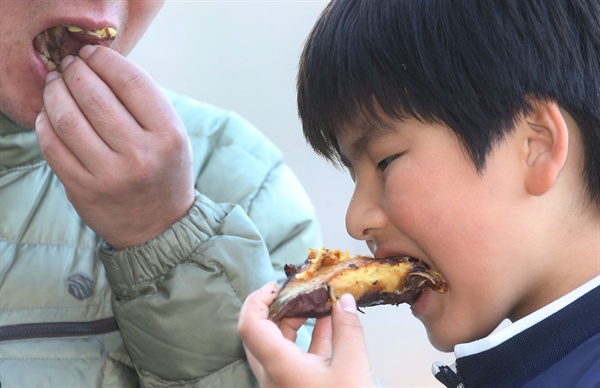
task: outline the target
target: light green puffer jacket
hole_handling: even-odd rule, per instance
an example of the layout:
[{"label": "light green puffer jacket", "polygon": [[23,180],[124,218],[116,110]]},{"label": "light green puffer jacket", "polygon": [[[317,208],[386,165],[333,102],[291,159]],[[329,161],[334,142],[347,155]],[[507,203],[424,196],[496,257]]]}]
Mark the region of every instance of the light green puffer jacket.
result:
[{"label": "light green puffer jacket", "polygon": [[[303,262],[309,248],[322,246],[314,208],[280,153],[262,134],[236,114],[167,92],[187,127],[193,148],[197,193],[195,202],[189,214],[161,235],[141,246],[113,253],[80,219],[66,197],[63,187],[41,156],[34,131],[21,128],[0,114],[0,382],[2,388],[43,386],[72,387],[190,386],[243,387],[255,384],[236,331],[238,312],[243,300],[250,292],[271,280],[284,281],[283,264]],[[306,331],[299,341],[309,341]]]}]

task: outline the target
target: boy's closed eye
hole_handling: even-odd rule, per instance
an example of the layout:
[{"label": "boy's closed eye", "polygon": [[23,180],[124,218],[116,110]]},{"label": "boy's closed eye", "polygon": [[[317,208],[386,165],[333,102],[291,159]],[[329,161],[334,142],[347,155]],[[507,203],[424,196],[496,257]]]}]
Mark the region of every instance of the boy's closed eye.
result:
[{"label": "boy's closed eye", "polygon": [[384,172],[384,171],[392,162],[403,154],[404,153],[399,153],[387,157],[377,163],[377,168],[380,172]]}]

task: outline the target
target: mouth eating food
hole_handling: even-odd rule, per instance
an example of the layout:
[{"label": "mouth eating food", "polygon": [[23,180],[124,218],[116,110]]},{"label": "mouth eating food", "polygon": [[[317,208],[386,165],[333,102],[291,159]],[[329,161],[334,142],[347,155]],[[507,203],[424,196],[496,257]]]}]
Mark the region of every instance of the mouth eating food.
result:
[{"label": "mouth eating food", "polygon": [[56,70],[61,71],[60,64],[63,58],[69,55],[77,55],[80,49],[86,45],[98,45],[109,46],[116,37],[117,31],[113,28],[108,27],[95,30],[88,30],[75,25],[63,24],[46,30],[37,36],[33,42],[35,48],[45,62],[48,71]]},{"label": "mouth eating food", "polygon": [[320,317],[330,314],[335,301],[344,293],[353,294],[359,308],[387,304],[395,305],[414,302],[426,287],[444,294],[448,289],[445,279],[421,260],[409,257],[393,257],[382,259],[358,255],[350,257],[348,253],[337,250],[321,248],[323,249],[311,249],[304,264],[300,266],[286,265],[285,272],[288,277],[281,287],[278,295],[270,307],[269,318],[275,322],[285,317]]}]

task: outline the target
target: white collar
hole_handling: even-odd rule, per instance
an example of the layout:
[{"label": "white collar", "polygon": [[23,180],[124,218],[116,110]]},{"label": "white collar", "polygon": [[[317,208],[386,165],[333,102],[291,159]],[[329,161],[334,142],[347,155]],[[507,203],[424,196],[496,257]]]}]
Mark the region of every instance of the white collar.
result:
[{"label": "white collar", "polygon": [[455,346],[454,351],[456,358],[459,358],[479,353],[488,350],[501,344],[516,335],[560,310],[593,289],[600,286],[600,277],[599,275],[581,286],[549,304],[527,316],[513,323],[506,327],[495,332],[484,338],[469,343],[459,344]]}]

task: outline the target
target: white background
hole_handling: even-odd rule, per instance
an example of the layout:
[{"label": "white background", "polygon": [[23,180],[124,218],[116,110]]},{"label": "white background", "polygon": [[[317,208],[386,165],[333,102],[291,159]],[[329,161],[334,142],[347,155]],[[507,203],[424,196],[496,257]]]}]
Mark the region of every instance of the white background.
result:
[{"label": "white background", "polygon": [[[351,196],[353,185],[349,176],[313,154],[304,141],[296,109],[295,82],[298,61],[303,42],[327,1],[181,1],[167,0],[164,8],[130,57],[148,71],[155,80],[165,87],[209,103],[238,112],[265,133],[283,152],[287,162],[296,173],[315,205],[322,227],[325,245],[330,248],[349,249],[351,254],[368,254],[365,244],[350,238],[345,231],[344,219],[346,206]],[[429,343],[421,323],[412,316],[408,307],[404,306],[386,306],[367,308],[361,318],[365,329],[371,362],[382,386],[441,386],[432,376],[430,370],[432,361],[453,362],[453,355],[437,352]]]}]

